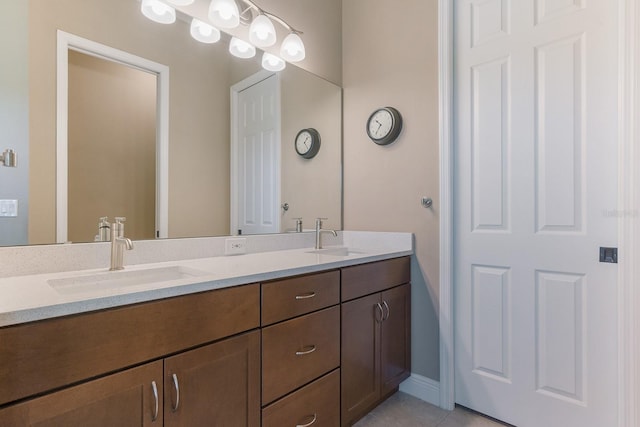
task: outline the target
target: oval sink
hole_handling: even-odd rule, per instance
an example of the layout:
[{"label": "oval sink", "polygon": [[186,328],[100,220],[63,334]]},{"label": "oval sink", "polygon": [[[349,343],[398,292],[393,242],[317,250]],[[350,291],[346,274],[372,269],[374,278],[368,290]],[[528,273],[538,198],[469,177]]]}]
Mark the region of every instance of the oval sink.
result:
[{"label": "oval sink", "polygon": [[69,277],[65,278],[48,280],[47,283],[58,292],[62,294],[71,294],[87,292],[92,292],[98,290],[110,290],[135,286],[202,276],[210,273],[180,266],[169,266],[154,268],[137,270],[121,271],[111,271],[89,275]]},{"label": "oval sink", "polygon": [[309,253],[325,255],[336,256],[343,256],[341,257],[352,255],[361,255],[366,253],[361,251],[353,250],[347,247],[331,247],[333,248],[328,248],[309,251],[307,252]]}]

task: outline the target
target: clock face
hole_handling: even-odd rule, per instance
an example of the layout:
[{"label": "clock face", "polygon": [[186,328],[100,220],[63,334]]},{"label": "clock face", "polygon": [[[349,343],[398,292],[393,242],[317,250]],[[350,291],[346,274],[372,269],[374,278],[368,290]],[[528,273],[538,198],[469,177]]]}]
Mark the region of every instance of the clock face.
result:
[{"label": "clock face", "polygon": [[317,130],[312,128],[300,130],[295,139],[295,149],[298,154],[302,157],[306,159],[310,159],[314,157],[318,152],[320,148],[320,136]]},{"label": "clock face", "polygon": [[390,112],[386,110],[377,110],[371,117],[369,121],[368,129],[370,137],[374,139],[382,139],[387,136],[390,132],[392,128],[393,122],[393,118]]},{"label": "clock face", "polygon": [[384,107],[373,112],[368,119],[366,131],[372,141],[379,145],[385,145],[389,144],[397,139],[402,129],[402,118],[400,114],[395,108],[389,107]]}]

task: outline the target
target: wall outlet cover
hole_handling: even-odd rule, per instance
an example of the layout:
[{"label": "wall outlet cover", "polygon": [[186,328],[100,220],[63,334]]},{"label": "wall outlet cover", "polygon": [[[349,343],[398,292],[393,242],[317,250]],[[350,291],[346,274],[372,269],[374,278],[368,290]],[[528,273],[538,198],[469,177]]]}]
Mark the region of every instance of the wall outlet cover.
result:
[{"label": "wall outlet cover", "polygon": [[246,238],[230,238],[225,240],[225,255],[237,255],[246,253]]}]

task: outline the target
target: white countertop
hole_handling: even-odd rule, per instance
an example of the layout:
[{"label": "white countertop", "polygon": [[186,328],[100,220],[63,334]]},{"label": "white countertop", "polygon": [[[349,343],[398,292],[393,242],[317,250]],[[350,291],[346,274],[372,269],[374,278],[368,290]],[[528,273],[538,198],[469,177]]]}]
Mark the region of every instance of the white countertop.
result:
[{"label": "white countertop", "polygon": [[413,254],[410,245],[392,245],[388,247],[380,244],[348,248],[360,253],[340,256],[311,253],[311,248],[285,250],[238,255],[132,265],[126,267],[125,272],[156,268],[178,266],[199,271],[199,276],[140,285],[129,285],[125,287],[104,289],[96,285],[90,290],[72,294],[61,294],[48,283],[52,280],[79,277],[100,273],[117,275],[121,272],[108,272],[106,268],[0,278],[0,288],[2,295],[0,302],[0,327],[131,304],[222,288],[258,282],[398,257]]}]

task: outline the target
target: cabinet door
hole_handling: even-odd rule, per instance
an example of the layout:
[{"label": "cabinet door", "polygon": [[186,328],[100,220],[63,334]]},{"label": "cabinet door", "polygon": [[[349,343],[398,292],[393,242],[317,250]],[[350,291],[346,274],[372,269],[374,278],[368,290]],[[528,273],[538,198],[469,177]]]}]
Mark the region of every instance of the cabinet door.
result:
[{"label": "cabinet door", "polygon": [[258,330],[228,339],[165,359],[165,426],[200,426],[251,427],[260,425],[260,336]]},{"label": "cabinet door", "polygon": [[386,395],[392,391],[403,381],[409,377],[411,368],[410,327],[410,283],[389,290],[382,293],[382,302],[384,310],[384,320],[381,324],[381,366],[382,396]]},{"label": "cabinet door", "polygon": [[380,396],[380,382],[379,378],[380,366],[380,324],[382,313],[378,305],[381,301],[379,293],[368,296],[342,304],[342,325],[341,350],[342,358],[341,363],[342,417],[342,425],[346,426],[366,413],[378,400]]},{"label": "cabinet door", "polygon": [[76,386],[0,410],[0,426],[30,426],[45,427],[78,426],[88,427],[111,426],[131,427],[138,426],[163,426],[162,401],[162,362],[158,361]]}]

